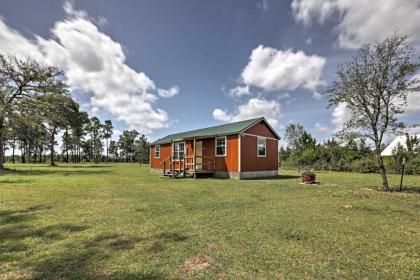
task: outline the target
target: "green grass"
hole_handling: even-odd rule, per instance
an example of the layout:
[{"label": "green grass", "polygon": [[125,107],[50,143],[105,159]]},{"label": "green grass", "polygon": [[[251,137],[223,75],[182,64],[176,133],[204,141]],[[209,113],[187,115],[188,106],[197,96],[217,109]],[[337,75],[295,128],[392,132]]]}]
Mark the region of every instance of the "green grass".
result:
[{"label": "green grass", "polygon": [[[281,177],[272,180],[163,179],[157,174],[150,173],[147,166],[124,164],[112,165],[100,164],[96,165],[65,165],[55,168],[38,165],[7,165],[16,172],[0,174],[0,279],[175,279],[184,278],[207,279],[300,279],[306,278],[401,279],[413,279],[420,276],[420,194],[411,192],[399,193],[385,193],[376,190],[380,183],[380,175],[370,174],[317,172],[321,184],[317,186],[301,186],[296,171],[280,171]],[[186,272],[184,262],[199,255],[207,255],[216,262],[212,267],[195,273]],[[411,189],[420,188],[420,176],[407,176],[404,181]],[[396,186],[399,181],[399,176],[390,176],[391,183]]]}]

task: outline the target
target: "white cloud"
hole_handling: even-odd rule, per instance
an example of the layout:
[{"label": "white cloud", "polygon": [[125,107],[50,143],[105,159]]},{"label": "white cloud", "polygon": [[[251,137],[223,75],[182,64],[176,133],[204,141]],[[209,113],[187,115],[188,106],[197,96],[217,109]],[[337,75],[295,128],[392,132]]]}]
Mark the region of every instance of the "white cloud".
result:
[{"label": "white cloud", "polygon": [[166,98],[170,98],[178,94],[179,92],[179,87],[175,86],[174,86],[170,88],[166,90],[167,89],[158,89],[158,95],[161,97]]},{"label": "white cloud", "polygon": [[322,94],[316,91],[314,91],[312,95],[313,98],[317,100],[320,100],[322,98]]},{"label": "white cloud", "polygon": [[321,123],[317,122],[316,122],[314,126],[314,130],[321,133],[330,133],[331,131],[328,127]]},{"label": "white cloud", "polygon": [[390,35],[395,31],[406,33],[412,35],[414,40],[420,42],[420,4],[419,0],[395,0],[377,1],[355,0],[293,0],[291,5],[295,20],[309,26],[315,21],[321,24],[327,21],[333,14],[337,14],[339,18],[339,22],[336,28],[339,33],[338,38],[338,46],[345,48],[357,48],[364,44],[384,39]]},{"label": "white cloud", "polygon": [[414,92],[407,95],[407,107],[405,108],[404,115],[407,115],[420,114],[420,92],[416,92],[415,94]]},{"label": "white cloud", "polygon": [[269,5],[269,1],[271,0],[259,0],[261,1],[257,2],[257,7],[265,11],[268,11]]},{"label": "white cloud", "polygon": [[249,95],[251,94],[249,86],[245,85],[247,86],[238,86],[232,89],[230,89],[229,94],[229,96],[234,97],[240,97],[245,95]]},{"label": "white cloud", "polygon": [[341,103],[333,109],[332,118],[331,120],[334,125],[335,125],[336,129],[336,131],[338,131],[342,129],[344,124],[348,121],[349,121],[351,117],[351,113],[349,109],[347,108],[347,104],[345,103]]},{"label": "white cloud", "polygon": [[169,95],[179,91],[176,87],[166,90],[159,89],[145,73],[134,70],[126,64],[126,58],[122,50],[121,44],[115,41],[96,27],[85,11],[74,11],[70,3],[65,1],[64,8],[67,15],[66,19],[56,22],[51,31],[53,36],[49,39],[45,39],[39,36],[35,36],[35,40],[28,39],[16,31],[8,27],[0,19],[0,51],[6,53],[13,53],[21,57],[28,56],[58,66],[64,70],[67,78],[72,87],[90,95],[90,105],[94,113],[101,109],[109,112],[119,120],[124,122],[131,128],[136,128],[145,133],[150,133],[154,130],[167,127],[169,118],[166,111],[155,107],[154,103],[158,98],[157,93],[162,97],[163,92]]},{"label": "white cloud", "polygon": [[232,122],[255,118],[261,117],[265,117],[268,122],[275,128],[278,124],[278,120],[281,116],[281,109],[280,105],[277,101],[273,100],[268,100],[260,98],[251,98],[248,102],[238,106],[235,111],[235,113],[229,113],[225,110],[219,109],[214,109],[213,114],[214,119],[219,120],[225,122]]},{"label": "white cloud", "polygon": [[322,71],[326,62],[325,58],[315,55],[307,55],[302,51],[293,52],[291,49],[283,50],[285,51],[260,45],[251,52],[248,65],[244,69],[241,76],[243,81],[246,85],[250,85],[262,88],[269,91],[280,90],[294,90],[299,87],[307,89],[314,90],[318,86],[326,83],[321,79]]},{"label": "white cloud", "polygon": [[279,94],[277,99],[279,100],[283,99],[287,99],[290,98],[290,93],[281,93],[283,94]]},{"label": "white cloud", "polygon": [[309,45],[310,43],[311,45],[312,41],[311,37],[310,37],[305,40],[305,44]]}]

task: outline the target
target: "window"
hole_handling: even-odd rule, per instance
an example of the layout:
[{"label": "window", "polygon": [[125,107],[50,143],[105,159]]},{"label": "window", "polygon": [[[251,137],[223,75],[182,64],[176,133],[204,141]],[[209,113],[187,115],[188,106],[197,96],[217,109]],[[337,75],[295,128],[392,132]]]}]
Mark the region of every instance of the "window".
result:
[{"label": "window", "polygon": [[174,147],[173,156],[176,158],[183,158],[185,155],[185,144],[184,142],[180,142],[178,143],[174,143]]},{"label": "window", "polygon": [[155,158],[160,158],[160,145],[155,145]]},{"label": "window", "polygon": [[267,139],[258,137],[257,140],[257,153],[258,157],[265,157],[266,155],[266,140]]},{"label": "window", "polygon": [[226,156],[226,137],[217,137],[216,140],[216,156]]}]

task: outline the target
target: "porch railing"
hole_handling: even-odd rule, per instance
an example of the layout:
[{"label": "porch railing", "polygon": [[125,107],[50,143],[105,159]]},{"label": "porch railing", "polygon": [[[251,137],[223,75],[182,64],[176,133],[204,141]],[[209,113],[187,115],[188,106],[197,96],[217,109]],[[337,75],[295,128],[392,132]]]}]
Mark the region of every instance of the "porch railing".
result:
[{"label": "porch railing", "polygon": [[[182,172],[185,177],[187,172],[191,172],[195,173],[197,170],[210,171],[215,171],[215,161],[214,157],[208,156],[185,156],[181,157],[169,156],[159,163],[162,165],[163,175],[166,175],[166,171],[168,163],[173,176],[175,176],[175,173],[181,174]],[[197,159],[201,159],[201,162],[197,163]],[[201,169],[196,167],[201,165]]]}]

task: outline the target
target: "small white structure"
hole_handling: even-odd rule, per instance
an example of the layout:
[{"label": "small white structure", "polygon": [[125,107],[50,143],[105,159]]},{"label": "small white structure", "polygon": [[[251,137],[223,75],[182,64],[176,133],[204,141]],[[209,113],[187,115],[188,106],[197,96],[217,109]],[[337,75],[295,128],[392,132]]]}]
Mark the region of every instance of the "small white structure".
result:
[{"label": "small white structure", "polygon": [[[399,135],[401,136],[397,136],[381,153],[381,156],[392,156],[393,154],[393,152],[399,145],[406,149],[407,147],[407,139],[406,135]],[[418,135],[410,135],[411,138],[416,137],[420,139],[420,134],[416,134]]]}]

